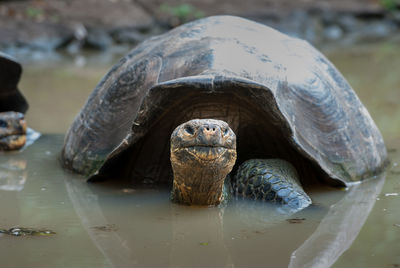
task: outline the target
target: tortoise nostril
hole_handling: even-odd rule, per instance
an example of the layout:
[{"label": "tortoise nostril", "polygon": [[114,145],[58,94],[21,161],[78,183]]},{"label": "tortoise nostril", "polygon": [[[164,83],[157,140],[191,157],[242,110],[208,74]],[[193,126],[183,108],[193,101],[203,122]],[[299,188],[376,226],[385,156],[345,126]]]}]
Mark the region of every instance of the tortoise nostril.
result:
[{"label": "tortoise nostril", "polygon": [[212,126],[204,126],[203,130],[204,129],[206,131],[211,133],[216,132],[217,128],[218,127]]},{"label": "tortoise nostril", "polygon": [[212,125],[206,125],[202,127],[203,131],[209,135],[214,135],[220,132],[217,130],[219,130],[218,126]]}]

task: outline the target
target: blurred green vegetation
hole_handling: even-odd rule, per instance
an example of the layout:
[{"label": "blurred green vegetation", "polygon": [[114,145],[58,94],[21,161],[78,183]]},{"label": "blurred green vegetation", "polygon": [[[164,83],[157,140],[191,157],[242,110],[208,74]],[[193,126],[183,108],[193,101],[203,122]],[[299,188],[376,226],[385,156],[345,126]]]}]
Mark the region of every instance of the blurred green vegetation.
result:
[{"label": "blurred green vegetation", "polygon": [[400,0],[380,0],[381,5],[386,9],[391,11],[399,9],[400,5]]},{"label": "blurred green vegetation", "polygon": [[38,8],[32,7],[27,7],[25,11],[25,15],[29,18],[30,18],[34,19],[39,17],[43,15],[43,10]]},{"label": "blurred green vegetation", "polygon": [[188,22],[188,21],[201,18],[205,16],[205,13],[197,8],[190,4],[184,3],[185,4],[180,4],[175,6],[167,5],[169,4],[164,4],[160,5],[160,11],[172,17],[177,20],[178,20],[177,23],[180,24]]}]

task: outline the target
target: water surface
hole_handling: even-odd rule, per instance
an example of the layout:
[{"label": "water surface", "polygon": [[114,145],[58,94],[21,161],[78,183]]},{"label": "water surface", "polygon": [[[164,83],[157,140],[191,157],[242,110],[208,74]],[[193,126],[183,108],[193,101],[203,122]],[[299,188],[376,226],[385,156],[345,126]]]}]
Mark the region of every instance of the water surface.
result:
[{"label": "water surface", "polygon": [[400,54],[395,44],[385,43],[368,46],[326,51],[327,55],[341,71],[355,89],[383,133],[392,163],[386,175],[346,190],[335,189],[328,187],[307,189],[316,205],[294,215],[284,216],[277,212],[276,207],[238,200],[222,208],[194,208],[176,205],[169,202],[169,189],[138,189],[122,183],[85,184],[84,178],[61,169],[58,160],[63,141],[63,135],[91,91],[112,64],[89,64],[82,66],[69,61],[62,64],[26,65],[21,87],[31,104],[27,117],[29,125],[44,134],[37,142],[22,152],[0,154],[0,228],[19,226],[51,229],[58,234],[50,237],[22,237],[0,236],[0,257],[5,267],[259,267],[334,267],[398,267],[400,263],[400,165],[400,108],[400,78],[397,71],[400,67]]}]

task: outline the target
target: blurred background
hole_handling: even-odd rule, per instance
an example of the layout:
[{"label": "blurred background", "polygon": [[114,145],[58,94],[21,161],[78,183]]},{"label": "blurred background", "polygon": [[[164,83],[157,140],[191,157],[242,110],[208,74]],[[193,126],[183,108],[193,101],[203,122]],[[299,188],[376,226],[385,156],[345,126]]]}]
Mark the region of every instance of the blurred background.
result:
[{"label": "blurred background", "polygon": [[400,0],[297,0],[232,0],[228,1],[204,0],[177,1],[171,0],[7,0],[0,0],[0,50],[27,60],[46,58],[59,54],[75,55],[86,49],[97,52],[113,52],[124,46],[130,48],[147,37],[167,31],[170,28],[197,18],[219,14],[228,14],[246,17],[271,26],[291,35],[305,39],[318,47],[327,46],[349,45],[391,39],[398,39],[400,20]]}]

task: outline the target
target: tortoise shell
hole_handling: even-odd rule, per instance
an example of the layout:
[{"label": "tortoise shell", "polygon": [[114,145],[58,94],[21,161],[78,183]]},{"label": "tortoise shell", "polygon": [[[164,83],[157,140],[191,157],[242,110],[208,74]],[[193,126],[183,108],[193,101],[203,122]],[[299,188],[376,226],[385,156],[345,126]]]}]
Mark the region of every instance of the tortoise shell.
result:
[{"label": "tortoise shell", "polygon": [[380,172],[387,161],[387,152],[381,135],[370,115],[348,83],[328,59],[305,41],[288,36],[266,26],[241,18],[230,16],[214,16],[188,23],[140,44],[111,69],[94,90],[67,133],[62,154],[63,163],[68,168],[96,179],[107,177],[127,177],[139,182],[165,182],[170,179],[169,138],[172,131],[177,125],[194,118],[213,118],[227,121],[237,135],[238,164],[250,158],[283,158],[295,165],[303,181],[312,178],[329,178],[347,185]]},{"label": "tortoise shell", "polygon": [[0,112],[13,111],[24,113],[28,110],[28,104],[26,100],[20,92],[17,87],[19,81],[22,73],[22,66],[14,59],[10,56],[4,53],[0,52]]}]

